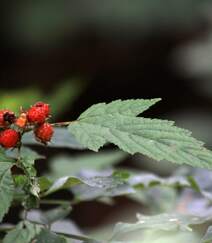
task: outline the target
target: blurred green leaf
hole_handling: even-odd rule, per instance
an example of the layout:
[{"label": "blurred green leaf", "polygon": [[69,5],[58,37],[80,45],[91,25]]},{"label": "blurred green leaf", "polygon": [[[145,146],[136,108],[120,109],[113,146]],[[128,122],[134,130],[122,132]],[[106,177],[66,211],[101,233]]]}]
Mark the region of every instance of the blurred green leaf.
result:
[{"label": "blurred green leaf", "polygon": [[203,238],[202,238],[200,243],[211,243],[212,241],[212,226],[210,226],[207,231]]},{"label": "blurred green leaf", "polygon": [[[120,191],[121,187],[126,185],[127,186],[126,181],[120,178],[115,177],[112,175],[110,176],[99,176],[88,178],[82,178],[74,176],[70,177],[68,176],[57,179],[47,191],[44,195],[48,195],[55,192],[59,190],[68,189],[77,185],[83,184],[88,186],[92,188],[92,187],[98,189],[104,193],[115,190],[116,191],[120,193]],[[131,188],[127,187],[129,189],[131,193],[135,191]]]},{"label": "blurred green leaf", "polygon": [[173,231],[177,230],[184,231],[192,231],[191,227],[190,229],[190,225],[192,225],[201,224],[207,221],[209,219],[190,215],[184,215],[178,214],[172,213],[174,214],[162,214],[151,216],[137,215],[138,219],[139,220],[135,223],[130,224],[128,223],[119,223],[115,226],[113,234],[112,239],[116,239],[125,234],[127,234],[131,232],[146,229],[150,229],[166,231]]},{"label": "blurred green leaf", "polygon": [[34,237],[38,234],[39,234],[40,230],[41,230],[39,226],[31,223],[27,221],[23,222],[21,222],[12,230],[8,232],[3,241],[3,243],[15,243],[13,242],[20,243],[30,243]]},{"label": "blurred green leaf", "polygon": [[40,100],[42,100],[42,96],[41,92],[38,88],[34,87],[30,88],[29,88],[18,90],[1,90],[0,93],[0,109],[10,109],[16,113],[20,112],[19,111],[20,107],[22,107],[25,109],[26,109],[31,105]]},{"label": "blurred green leaf", "polygon": [[68,176],[77,175],[82,171],[91,170],[100,170],[105,168],[109,168],[111,166],[116,164],[126,157],[127,154],[123,152],[119,151],[104,151],[106,152],[94,153],[88,153],[77,156],[60,156],[54,157],[50,163],[50,174],[51,178],[56,178],[64,176]]},{"label": "blurred green leaf", "polygon": [[71,212],[71,208],[70,206],[66,206],[64,205],[65,206],[58,207],[47,211],[42,214],[42,220],[44,224],[52,224],[54,222],[64,218]]},{"label": "blurred green leaf", "polygon": [[31,87],[19,90],[0,90],[0,105],[1,103],[0,109],[4,109],[6,108],[11,110],[18,114],[20,110],[20,106],[27,110],[30,106],[39,101],[43,101],[48,103],[51,105],[51,109],[53,118],[59,115],[65,111],[65,110],[69,109],[75,100],[80,94],[86,85],[81,80],[73,79],[74,80],[69,80],[61,82],[52,92],[50,95],[45,95],[42,91],[35,87]]},{"label": "blurred green leaf", "polygon": [[24,175],[13,175],[14,182],[16,187],[22,187],[28,183],[28,178]]},{"label": "blurred green leaf", "polygon": [[7,154],[5,150],[6,149],[0,148],[0,163],[3,162],[11,162],[12,163],[16,161],[13,157],[12,159],[9,154],[8,153]]},{"label": "blurred green leaf", "polygon": [[64,237],[57,235],[57,234],[50,231],[46,229],[42,229],[42,230],[38,236],[37,236],[35,240],[37,241],[35,242],[44,243],[48,243],[46,242],[53,243],[67,243],[66,239]]},{"label": "blurred green leaf", "polygon": [[40,177],[39,176],[38,180],[40,191],[42,192],[46,190],[50,187],[52,183],[48,180],[49,179],[44,176]]},{"label": "blurred green leaf", "polygon": [[[68,148],[75,149],[85,149],[85,147],[80,144],[74,137],[69,134],[68,135],[67,129],[63,128],[55,128],[53,137],[51,141],[52,142],[48,144],[48,147]],[[30,145],[34,145],[45,146],[35,140],[32,132],[30,132],[24,134],[22,140],[23,144]]]},{"label": "blurred green leaf", "polygon": [[78,98],[82,91],[85,87],[85,83],[84,83],[80,80],[76,80],[70,80],[66,81],[61,84],[58,85],[50,96],[44,98],[43,100],[50,104],[51,106],[51,110],[52,116],[53,118],[58,116],[65,111],[71,108],[71,107],[76,99],[77,98]]}]

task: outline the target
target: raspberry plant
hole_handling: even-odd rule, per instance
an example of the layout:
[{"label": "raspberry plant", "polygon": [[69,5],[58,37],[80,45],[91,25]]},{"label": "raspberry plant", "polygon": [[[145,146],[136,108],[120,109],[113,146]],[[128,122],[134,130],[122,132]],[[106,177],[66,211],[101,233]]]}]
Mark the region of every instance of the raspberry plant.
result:
[{"label": "raspberry plant", "polygon": [[[176,211],[168,214],[163,213],[150,216],[138,215],[137,223],[118,223],[107,238],[91,237],[83,234],[57,231],[52,227],[54,223],[66,217],[77,203],[84,201],[111,199],[117,196],[124,195],[132,199],[138,198],[138,192],[145,189],[149,190],[153,187],[159,185],[169,187],[190,188],[211,202],[212,195],[201,189],[195,178],[191,176],[174,175],[169,178],[161,178],[156,175],[137,171],[116,169],[114,165],[126,155],[124,152],[131,154],[140,153],[158,161],[165,160],[175,163],[210,169],[212,168],[212,152],[204,147],[203,143],[192,137],[189,131],[176,127],[172,121],[137,117],[161,99],[154,99],[148,100],[139,99],[135,100],[117,100],[108,104],[102,103],[94,105],[81,114],[77,120],[68,122],[50,123],[50,106],[42,102],[38,102],[27,110],[20,109],[20,113],[17,117],[11,110],[0,110],[0,143],[2,147],[0,151],[0,198],[1,242],[6,243],[55,242],[59,243],[72,242],[76,240],[83,242],[128,242],[125,237],[131,232],[152,228],[159,231],[192,231],[190,226],[212,221],[212,215],[199,215],[183,214]],[[75,163],[70,163],[67,158],[55,159],[51,165],[51,172],[45,176],[38,176],[35,166],[35,161],[44,157],[26,146],[38,144],[53,147],[63,147],[75,149],[89,149],[96,152],[107,143],[112,143],[123,151],[104,152],[94,155],[90,155],[76,159]],[[17,225],[7,225],[4,219],[10,208],[17,205],[22,205],[23,212]],[[68,200],[51,199],[50,195],[60,190],[70,190],[74,196]],[[39,210],[39,216],[35,220],[30,216],[33,209],[39,209],[42,204],[56,205],[54,209],[44,212]],[[211,227],[201,241],[203,243],[211,242]],[[101,170],[110,167],[109,173],[100,173]],[[85,169],[92,170],[91,174],[85,173]]]}]

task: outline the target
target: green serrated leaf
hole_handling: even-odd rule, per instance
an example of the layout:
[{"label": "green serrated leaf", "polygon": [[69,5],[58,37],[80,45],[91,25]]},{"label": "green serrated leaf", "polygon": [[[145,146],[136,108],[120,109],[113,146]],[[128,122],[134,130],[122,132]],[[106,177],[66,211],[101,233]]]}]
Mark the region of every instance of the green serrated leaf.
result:
[{"label": "green serrated leaf", "polygon": [[131,232],[146,229],[151,229],[165,231],[173,231],[177,230],[184,231],[192,231],[192,230],[189,225],[201,224],[207,221],[209,219],[191,215],[171,214],[161,214],[152,216],[137,215],[138,219],[138,222],[130,224],[128,223],[119,223],[115,226],[113,234],[112,239],[116,239],[125,234],[127,234]]},{"label": "green serrated leaf", "polygon": [[65,243],[67,242],[65,238],[61,236],[56,234],[57,233],[50,232],[49,230],[45,229],[43,229],[37,237],[36,240],[36,242],[43,243]]},{"label": "green serrated leaf", "polygon": [[211,243],[212,241],[212,226],[210,226],[207,231],[203,238],[202,238],[200,243]]},{"label": "green serrated leaf", "polygon": [[125,101],[120,100],[112,101],[112,102],[108,104],[104,103],[100,103],[92,106],[80,115],[79,119],[81,119],[93,116],[99,116],[107,114],[117,114],[117,113],[121,114],[125,116],[136,116],[148,109],[156,103],[160,101],[162,99],[158,98],[157,99],[153,99],[147,100],[148,99],[124,100]]},{"label": "green serrated leaf", "polygon": [[[95,105],[88,109],[74,122],[69,125],[69,130],[81,144],[94,151],[98,151],[98,149],[108,142],[115,144],[121,149],[131,154],[139,152],[156,160],[167,160],[179,164],[187,164],[193,166],[205,168],[212,168],[212,152],[203,147],[203,143],[191,137],[191,132],[174,126],[174,122],[165,120],[134,117],[143,111],[142,106],[143,100],[135,100],[123,101],[119,100],[108,104],[102,103]],[[156,103],[158,99],[152,101],[152,104]],[[145,107],[150,108],[150,105]],[[128,103],[132,104],[126,106]],[[141,106],[140,110],[137,108]]]},{"label": "green serrated leaf", "polygon": [[11,167],[11,163],[7,162],[2,162],[0,165],[0,221],[2,221],[3,217],[8,211],[13,199],[14,188],[14,184],[10,169]]},{"label": "green serrated leaf", "polygon": [[15,243],[13,242],[20,243],[31,243],[31,242],[37,234],[38,235],[41,229],[40,226],[33,224],[27,221],[25,223],[21,222],[12,230],[8,232],[3,241],[3,243]]}]

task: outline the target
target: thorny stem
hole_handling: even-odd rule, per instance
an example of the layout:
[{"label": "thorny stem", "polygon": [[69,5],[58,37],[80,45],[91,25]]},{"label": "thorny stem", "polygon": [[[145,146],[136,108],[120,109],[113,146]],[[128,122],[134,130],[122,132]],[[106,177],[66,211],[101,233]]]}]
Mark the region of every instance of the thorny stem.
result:
[{"label": "thorny stem", "polygon": [[[64,127],[68,126],[73,123],[74,123],[78,122],[76,120],[74,121],[60,122],[55,123],[51,123],[52,126],[55,127]],[[24,133],[32,131],[34,127],[32,126],[28,126],[24,131]]]},{"label": "thorny stem", "polygon": [[77,121],[76,120],[74,121],[61,122],[55,123],[50,124],[55,127],[61,127],[70,125],[72,123],[76,123]]},{"label": "thorny stem", "polygon": [[21,145],[19,145],[17,149],[18,150],[17,157],[17,162],[19,163],[21,159]]}]

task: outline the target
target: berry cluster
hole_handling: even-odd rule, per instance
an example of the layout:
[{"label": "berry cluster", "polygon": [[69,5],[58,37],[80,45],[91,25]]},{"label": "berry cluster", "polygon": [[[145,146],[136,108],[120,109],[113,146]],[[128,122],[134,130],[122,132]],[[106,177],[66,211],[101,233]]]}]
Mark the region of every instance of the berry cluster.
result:
[{"label": "berry cluster", "polygon": [[32,106],[26,111],[21,110],[20,114],[17,118],[13,111],[7,110],[0,110],[0,145],[5,148],[11,148],[18,147],[20,144],[22,135],[26,132],[32,130],[34,131],[35,138],[40,142],[46,144],[50,141],[53,135],[54,131],[52,125],[48,123],[48,119],[50,115],[50,108],[48,104],[42,102],[38,102]]}]

